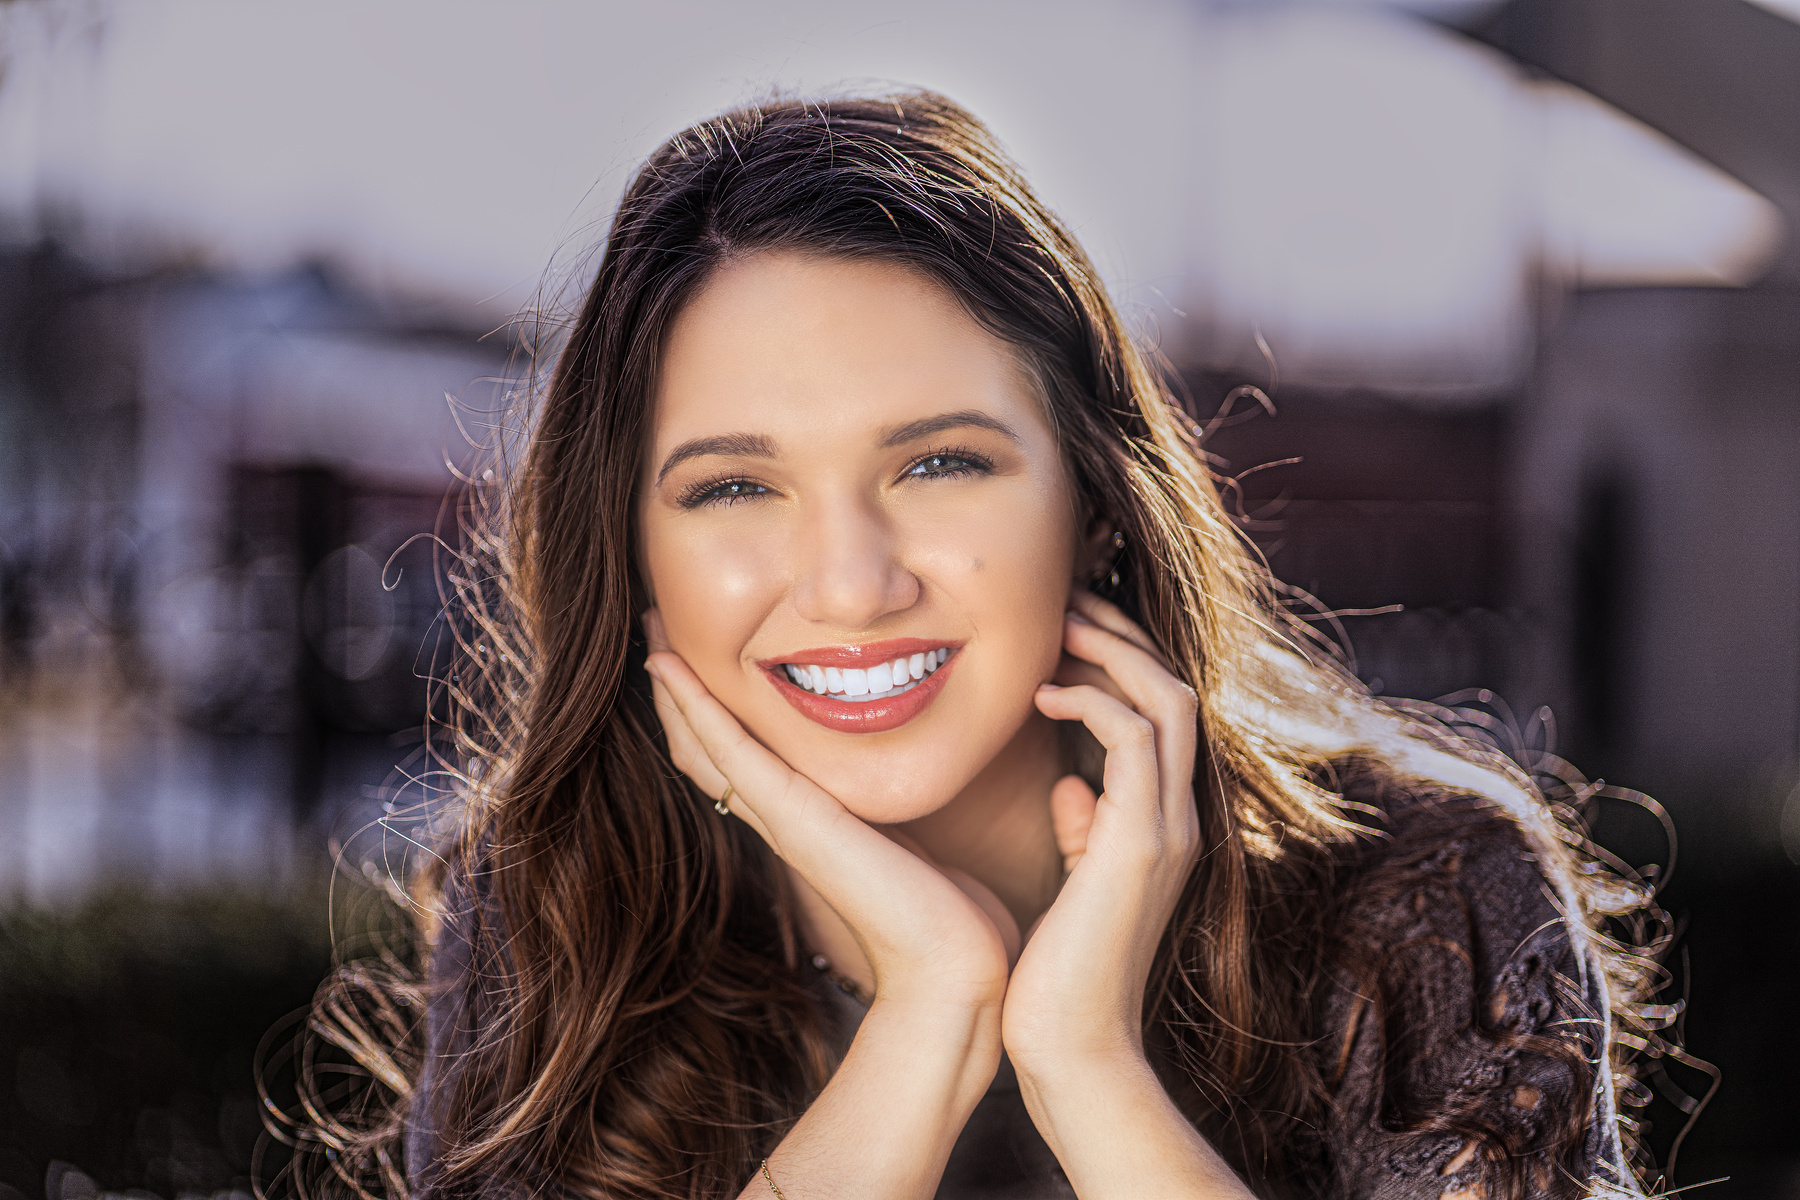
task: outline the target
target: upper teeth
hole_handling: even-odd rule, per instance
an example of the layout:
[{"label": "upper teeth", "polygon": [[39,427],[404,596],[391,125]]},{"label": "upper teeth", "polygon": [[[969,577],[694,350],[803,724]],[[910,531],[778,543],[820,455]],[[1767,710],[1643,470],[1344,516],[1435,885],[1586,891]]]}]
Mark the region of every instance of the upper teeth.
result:
[{"label": "upper teeth", "polygon": [[824,667],[815,664],[787,663],[782,665],[791,681],[801,688],[820,694],[831,694],[854,700],[874,700],[908,690],[947,661],[949,649],[941,647],[935,650],[900,657],[867,669]]}]

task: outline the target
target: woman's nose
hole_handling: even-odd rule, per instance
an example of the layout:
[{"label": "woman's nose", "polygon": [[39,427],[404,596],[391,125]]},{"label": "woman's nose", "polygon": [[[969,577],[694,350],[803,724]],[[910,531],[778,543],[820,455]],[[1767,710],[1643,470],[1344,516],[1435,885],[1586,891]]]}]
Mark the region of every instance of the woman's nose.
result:
[{"label": "woman's nose", "polygon": [[901,562],[895,532],[874,506],[845,500],[820,506],[803,524],[794,560],[800,573],[793,596],[796,610],[803,619],[848,630],[867,628],[889,614],[909,609],[919,598],[919,579]]}]

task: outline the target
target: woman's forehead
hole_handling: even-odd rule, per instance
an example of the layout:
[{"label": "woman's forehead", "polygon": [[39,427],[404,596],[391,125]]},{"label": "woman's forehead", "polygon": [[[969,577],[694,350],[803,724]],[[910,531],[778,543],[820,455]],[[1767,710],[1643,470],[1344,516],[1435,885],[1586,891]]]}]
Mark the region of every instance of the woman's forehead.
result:
[{"label": "woman's forehead", "polygon": [[665,345],[656,388],[653,460],[689,439],[742,431],[792,449],[845,439],[884,441],[897,429],[954,412],[981,413],[1022,433],[1048,427],[1031,377],[1012,348],[976,322],[945,287],[920,272],[886,261],[765,252],[724,264],[674,321]]}]

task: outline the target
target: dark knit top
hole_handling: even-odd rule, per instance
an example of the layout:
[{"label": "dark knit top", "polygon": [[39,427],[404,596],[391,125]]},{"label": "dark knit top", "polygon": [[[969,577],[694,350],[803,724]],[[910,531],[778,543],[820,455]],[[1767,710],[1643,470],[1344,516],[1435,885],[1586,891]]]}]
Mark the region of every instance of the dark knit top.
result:
[{"label": "dark knit top", "polygon": [[[1327,1200],[1488,1200],[1510,1194],[1540,1197],[1641,1195],[1623,1160],[1607,1051],[1610,1029],[1606,980],[1560,903],[1518,823],[1490,802],[1456,795],[1396,789],[1365,780],[1351,797],[1371,808],[1376,835],[1347,846],[1329,938],[1334,960],[1367,964],[1356,972],[1334,970],[1311,1047],[1331,1096],[1316,1183],[1306,1190]],[[1044,1200],[1075,1195],[1025,1109],[1014,1073],[1005,1060],[955,1145],[937,1194],[941,1200]],[[406,1166],[414,1200],[438,1200],[432,1108],[476,1031],[468,1027],[474,981],[467,938],[451,905],[431,961],[426,1061],[408,1124]],[[862,1002],[817,972],[810,989],[839,1052],[847,1048],[866,1010]],[[1506,1150],[1501,1159],[1475,1152],[1474,1131]],[[1572,1149],[1558,1157],[1546,1149],[1560,1143]]]}]

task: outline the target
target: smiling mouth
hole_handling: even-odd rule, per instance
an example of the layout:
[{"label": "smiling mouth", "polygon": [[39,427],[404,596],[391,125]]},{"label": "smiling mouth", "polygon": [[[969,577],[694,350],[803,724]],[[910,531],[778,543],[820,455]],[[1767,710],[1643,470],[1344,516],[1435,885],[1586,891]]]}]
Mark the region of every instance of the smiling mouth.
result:
[{"label": "smiling mouth", "polygon": [[903,655],[865,669],[803,662],[779,663],[779,668],[795,686],[813,694],[851,703],[871,703],[901,696],[918,687],[947,661],[952,652],[949,646]]},{"label": "smiling mouth", "polygon": [[805,717],[832,730],[849,733],[879,733],[899,729],[927,710],[944,689],[962,656],[960,643],[939,643],[919,638],[902,638],[859,645],[847,645],[794,651],[791,658],[764,659],[758,664],[781,696]]}]

